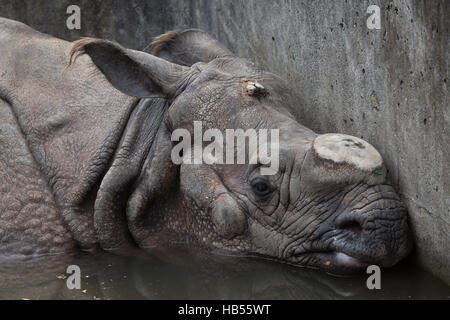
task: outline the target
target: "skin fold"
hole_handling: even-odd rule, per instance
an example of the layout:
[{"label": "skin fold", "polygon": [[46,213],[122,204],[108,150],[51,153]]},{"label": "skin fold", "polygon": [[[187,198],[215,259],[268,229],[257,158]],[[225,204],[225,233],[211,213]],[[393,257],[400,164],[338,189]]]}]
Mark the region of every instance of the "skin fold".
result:
[{"label": "skin fold", "polygon": [[[287,86],[279,77],[235,56],[219,42],[200,30],[169,32],[155,39],[153,55],[128,49],[110,41],[87,38],[71,43],[41,34],[20,23],[0,18],[0,189],[0,254],[38,255],[79,250],[106,250],[124,254],[179,244],[213,254],[261,257],[295,265],[319,268],[332,273],[350,273],[362,271],[369,265],[392,266],[411,252],[412,242],[406,209],[387,179],[381,156],[369,143],[355,137],[335,134],[319,135],[301,124],[297,105]],[[173,164],[171,133],[176,129],[186,129],[193,135],[193,121],[202,121],[203,129],[279,129],[279,170],[273,175],[260,175],[260,169],[266,164]]]}]

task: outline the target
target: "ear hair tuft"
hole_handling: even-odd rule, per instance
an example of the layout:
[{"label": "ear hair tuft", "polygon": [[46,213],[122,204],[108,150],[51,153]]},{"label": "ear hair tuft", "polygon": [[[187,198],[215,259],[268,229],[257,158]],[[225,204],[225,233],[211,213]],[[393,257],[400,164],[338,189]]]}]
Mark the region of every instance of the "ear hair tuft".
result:
[{"label": "ear hair tuft", "polygon": [[78,56],[82,55],[86,53],[85,50],[86,46],[93,43],[101,42],[103,40],[92,38],[86,37],[79,40],[75,41],[69,53],[69,61],[65,68],[66,69],[70,67],[75,62],[78,57]]},{"label": "ear hair tuft", "polygon": [[172,42],[179,36],[179,32],[175,31],[170,31],[165,33],[154,38],[154,39],[150,44],[149,46],[153,47],[152,54],[156,56],[158,56],[161,50],[164,50],[168,44],[168,43]]}]

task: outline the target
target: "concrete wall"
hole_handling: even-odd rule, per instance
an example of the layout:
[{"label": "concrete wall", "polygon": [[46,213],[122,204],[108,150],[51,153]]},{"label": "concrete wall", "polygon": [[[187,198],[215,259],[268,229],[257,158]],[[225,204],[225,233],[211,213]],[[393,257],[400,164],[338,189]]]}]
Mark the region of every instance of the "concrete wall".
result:
[{"label": "concrete wall", "polygon": [[[450,201],[449,150],[450,146],[449,67],[449,29],[450,1],[420,1],[416,0],[392,1],[326,1],[266,0],[234,1],[228,0],[108,1],[29,1],[0,0],[0,15],[22,21],[41,31],[70,40],[83,36],[95,36],[115,40],[131,48],[143,49],[153,36],[171,29],[195,27],[209,31],[241,57],[248,58],[286,79],[297,96],[304,124],[318,132],[339,132],[359,136],[373,144],[383,155],[393,182],[408,206],[417,243],[417,258],[423,266],[450,283]],[[82,31],[70,31],[65,27],[66,9],[69,4],[78,4],[82,11]],[[380,5],[382,24],[381,30],[368,30],[366,26],[367,7],[372,4]]]}]

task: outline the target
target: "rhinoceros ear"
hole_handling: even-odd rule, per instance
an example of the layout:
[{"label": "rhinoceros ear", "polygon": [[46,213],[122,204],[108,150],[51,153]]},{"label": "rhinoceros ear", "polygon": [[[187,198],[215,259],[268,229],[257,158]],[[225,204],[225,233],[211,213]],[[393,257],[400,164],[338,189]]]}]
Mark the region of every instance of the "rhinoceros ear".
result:
[{"label": "rhinoceros ear", "polygon": [[156,97],[172,98],[179,88],[181,81],[190,74],[191,68],[175,64],[143,52],[127,49],[115,43],[105,40],[89,38],[85,38],[75,42],[70,52],[70,60],[68,66],[70,66],[77,57],[82,54],[88,54],[93,62],[113,86],[125,94],[141,98]]},{"label": "rhinoceros ear", "polygon": [[157,37],[151,44],[153,47],[153,53],[155,56],[159,56],[171,62],[186,66],[190,66],[198,62],[204,62],[206,63],[216,58],[231,57],[234,55],[230,51],[219,42],[207,33],[203,31],[195,29],[189,29],[180,32],[176,31],[171,31]]}]

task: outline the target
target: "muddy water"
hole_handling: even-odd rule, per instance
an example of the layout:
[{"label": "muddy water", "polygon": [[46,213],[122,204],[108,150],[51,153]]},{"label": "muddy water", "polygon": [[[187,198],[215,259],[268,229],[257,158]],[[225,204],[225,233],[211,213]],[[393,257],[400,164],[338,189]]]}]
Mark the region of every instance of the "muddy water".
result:
[{"label": "muddy water", "polygon": [[[18,260],[16,259],[0,260],[0,299],[433,299],[450,299],[450,287],[417,267],[410,261],[406,261],[391,269],[382,269],[381,290],[367,290],[365,275],[347,278],[331,276],[318,271],[293,267],[272,262],[250,259],[222,258],[216,261],[176,253],[166,256],[126,257],[102,253],[100,254],[82,254],[70,256],[43,257],[39,259]],[[65,272],[68,265],[79,265],[81,272],[81,290],[68,290],[67,285],[68,276]]]}]

